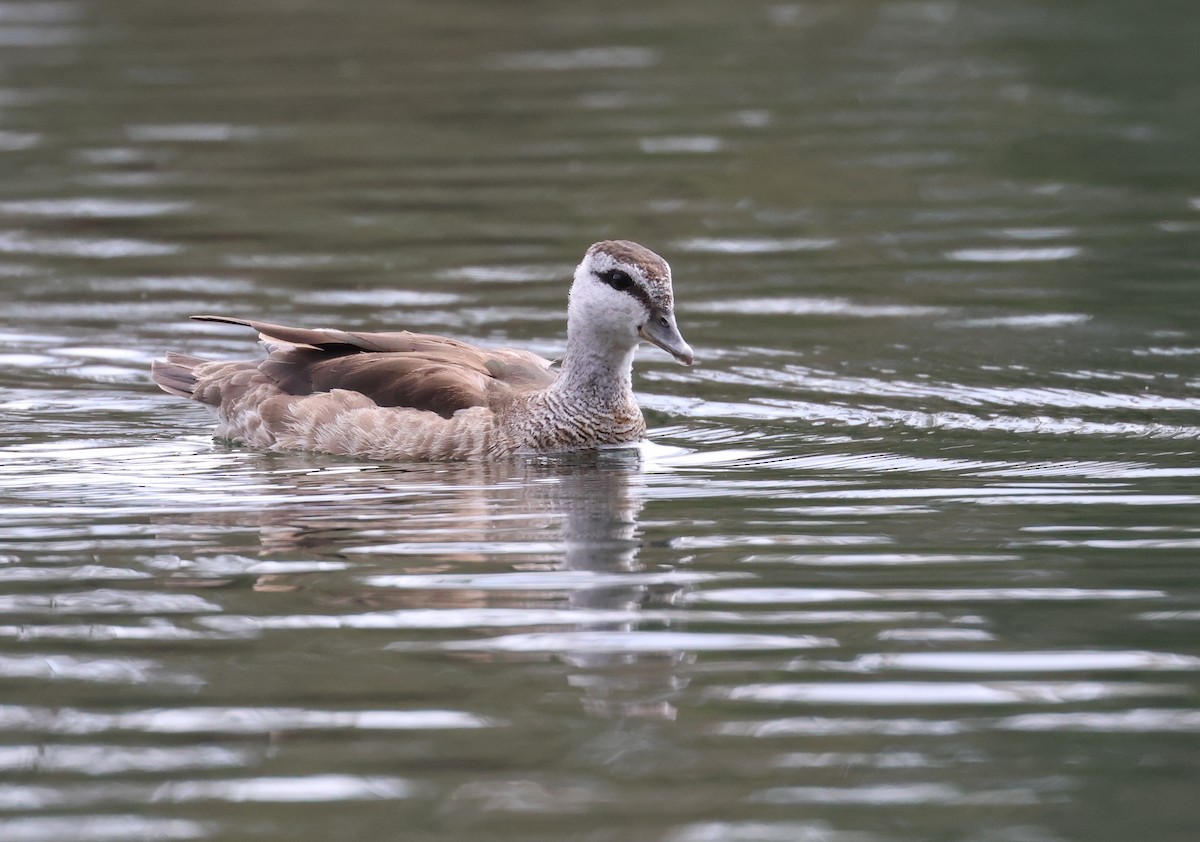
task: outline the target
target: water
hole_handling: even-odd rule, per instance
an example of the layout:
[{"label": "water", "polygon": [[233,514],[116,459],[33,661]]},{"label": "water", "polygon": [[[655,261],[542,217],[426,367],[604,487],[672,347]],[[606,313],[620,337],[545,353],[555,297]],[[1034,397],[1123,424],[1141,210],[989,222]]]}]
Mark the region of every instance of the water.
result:
[{"label": "water", "polygon": [[[1119,3],[557,4],[58,2],[0,2],[0,840],[269,839],[1090,842],[1194,839],[1200,700],[1199,337],[1198,20],[1188,5]],[[701,363],[687,370],[648,347],[635,377],[655,443],[640,449],[480,466],[388,466],[306,455],[253,453],[212,442],[206,412],[154,390],[146,367],[167,348],[228,357],[254,353],[247,332],[185,319],[196,312],[256,315],[287,323],[415,328],[560,353],[567,276],[590,241],[634,237],[672,260],[682,329]]]}]

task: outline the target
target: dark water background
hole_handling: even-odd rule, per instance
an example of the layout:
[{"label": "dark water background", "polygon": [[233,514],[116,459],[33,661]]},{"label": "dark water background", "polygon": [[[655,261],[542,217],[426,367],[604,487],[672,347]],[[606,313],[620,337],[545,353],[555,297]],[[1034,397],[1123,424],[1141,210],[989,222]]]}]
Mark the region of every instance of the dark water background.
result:
[{"label": "dark water background", "polygon": [[[663,842],[1112,842],[1195,839],[1200,825],[1200,373],[1200,13],[1188,2],[386,2],[62,0],[0,3],[0,840],[659,840]],[[205,411],[155,391],[147,364],[167,348],[228,357],[255,353],[249,334],[185,318],[207,311],[315,325],[429,330],[556,355],[562,348],[568,272],[590,242],[607,237],[637,238],[673,262],[681,326],[701,364],[684,370],[652,348],[641,351],[636,381],[657,446],[633,452],[478,466],[384,466],[302,455],[254,454],[212,442]]]}]

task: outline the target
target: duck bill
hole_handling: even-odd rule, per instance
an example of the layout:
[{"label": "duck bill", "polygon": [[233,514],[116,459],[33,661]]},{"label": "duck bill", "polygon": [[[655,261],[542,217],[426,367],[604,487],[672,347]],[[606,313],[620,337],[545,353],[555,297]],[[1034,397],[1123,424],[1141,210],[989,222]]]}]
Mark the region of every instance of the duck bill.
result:
[{"label": "duck bill", "polygon": [[673,356],[679,363],[691,366],[695,360],[693,351],[680,334],[673,312],[656,311],[651,312],[651,318],[638,329],[639,335],[647,341],[661,348]]}]

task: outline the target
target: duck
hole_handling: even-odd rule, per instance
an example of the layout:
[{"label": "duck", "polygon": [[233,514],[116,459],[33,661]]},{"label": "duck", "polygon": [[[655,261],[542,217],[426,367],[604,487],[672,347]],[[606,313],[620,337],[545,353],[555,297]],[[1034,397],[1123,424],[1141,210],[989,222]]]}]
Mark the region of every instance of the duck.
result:
[{"label": "duck", "polygon": [[695,355],[677,327],[670,264],[655,252],[629,240],[606,240],[590,245],[574,273],[568,297],[566,351],[558,363],[522,349],[481,347],[449,337],[405,331],[370,333],[327,328],[302,328],[218,315],[198,315],[191,318],[255,329],[267,356],[252,361],[211,360],[173,351],[152,363],[151,378],[165,392],[206,405],[217,413],[215,437],[254,449],[303,451],[390,462],[489,461],[526,453],[589,450],[611,445],[628,445],[646,439],[646,424],[632,387],[632,367],[636,348],[644,340],[664,350],[682,365],[692,365]]}]

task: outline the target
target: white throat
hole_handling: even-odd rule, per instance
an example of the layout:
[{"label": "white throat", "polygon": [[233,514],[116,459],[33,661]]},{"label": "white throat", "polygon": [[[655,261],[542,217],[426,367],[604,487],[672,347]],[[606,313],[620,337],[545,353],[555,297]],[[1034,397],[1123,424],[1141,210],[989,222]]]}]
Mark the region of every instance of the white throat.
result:
[{"label": "white throat", "polygon": [[586,271],[581,265],[572,286],[568,311],[568,331],[567,346],[560,375],[554,387],[561,391],[576,392],[606,402],[615,400],[624,401],[632,396],[632,364],[638,342],[637,325],[641,305],[629,296],[620,295],[614,308],[612,293],[599,287],[599,283],[584,275]]}]

